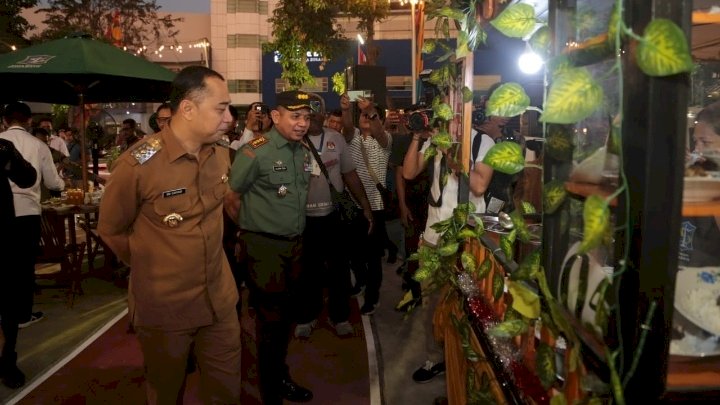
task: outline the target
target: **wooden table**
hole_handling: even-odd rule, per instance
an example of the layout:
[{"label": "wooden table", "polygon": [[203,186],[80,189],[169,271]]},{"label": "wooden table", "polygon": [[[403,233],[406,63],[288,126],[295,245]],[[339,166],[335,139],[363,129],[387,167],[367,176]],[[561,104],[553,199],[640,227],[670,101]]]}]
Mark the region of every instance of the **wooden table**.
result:
[{"label": "wooden table", "polygon": [[88,205],[42,205],[42,222],[41,236],[42,252],[38,258],[38,262],[59,263],[61,267],[60,272],[39,276],[39,278],[53,279],[63,284],[67,283],[70,287],[68,293],[70,306],[74,301],[74,296],[83,294],[81,282],[82,278],[82,266],[86,250],[91,253],[93,236],[89,234],[89,230],[84,227],[85,233],[85,241],[77,242],[77,228],[76,215],[83,215],[86,221],[90,221],[92,215],[98,215],[99,205],[90,204]]}]

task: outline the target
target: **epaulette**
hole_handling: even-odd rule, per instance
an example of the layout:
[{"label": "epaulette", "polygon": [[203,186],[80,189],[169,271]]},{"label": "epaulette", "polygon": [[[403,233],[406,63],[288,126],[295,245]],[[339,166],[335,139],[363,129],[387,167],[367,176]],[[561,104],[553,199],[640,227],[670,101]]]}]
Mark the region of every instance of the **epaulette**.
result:
[{"label": "epaulette", "polygon": [[130,153],[135,159],[139,164],[143,164],[155,155],[162,147],[162,142],[157,138],[151,138],[144,142],[140,145],[132,150]]},{"label": "epaulette", "polygon": [[263,135],[260,136],[260,137],[252,139],[252,140],[248,142],[248,146],[249,145],[254,149],[256,149],[265,144],[269,142],[269,139],[267,138]]}]

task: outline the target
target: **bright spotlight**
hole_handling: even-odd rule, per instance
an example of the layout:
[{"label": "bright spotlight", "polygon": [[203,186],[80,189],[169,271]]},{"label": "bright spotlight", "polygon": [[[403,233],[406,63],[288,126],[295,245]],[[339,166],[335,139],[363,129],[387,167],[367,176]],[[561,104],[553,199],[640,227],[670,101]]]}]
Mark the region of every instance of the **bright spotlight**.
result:
[{"label": "bright spotlight", "polygon": [[544,62],[540,56],[533,52],[525,52],[519,57],[518,62],[518,66],[521,71],[526,74],[535,74],[541,69]]},{"label": "bright spotlight", "polygon": [[364,41],[365,42],[362,36],[358,32],[357,36],[358,42],[361,44],[359,45],[364,45]]}]

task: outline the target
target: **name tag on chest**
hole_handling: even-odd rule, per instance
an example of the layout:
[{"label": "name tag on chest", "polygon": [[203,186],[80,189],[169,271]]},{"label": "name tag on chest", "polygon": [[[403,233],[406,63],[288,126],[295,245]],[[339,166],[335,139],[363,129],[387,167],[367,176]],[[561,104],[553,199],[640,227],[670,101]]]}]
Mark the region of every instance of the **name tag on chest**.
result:
[{"label": "name tag on chest", "polygon": [[169,190],[162,193],[163,198],[166,198],[183,194],[185,194],[187,190],[186,188],[179,188],[177,189]]}]

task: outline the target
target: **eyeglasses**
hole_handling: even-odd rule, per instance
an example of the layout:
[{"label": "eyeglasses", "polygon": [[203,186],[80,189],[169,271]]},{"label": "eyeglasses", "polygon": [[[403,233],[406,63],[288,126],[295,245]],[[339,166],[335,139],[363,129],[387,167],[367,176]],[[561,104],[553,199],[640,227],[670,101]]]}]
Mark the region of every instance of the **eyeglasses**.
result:
[{"label": "eyeglasses", "polygon": [[170,117],[157,117],[156,120],[158,122],[166,122],[170,120],[172,118]]}]

